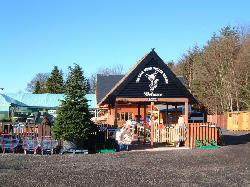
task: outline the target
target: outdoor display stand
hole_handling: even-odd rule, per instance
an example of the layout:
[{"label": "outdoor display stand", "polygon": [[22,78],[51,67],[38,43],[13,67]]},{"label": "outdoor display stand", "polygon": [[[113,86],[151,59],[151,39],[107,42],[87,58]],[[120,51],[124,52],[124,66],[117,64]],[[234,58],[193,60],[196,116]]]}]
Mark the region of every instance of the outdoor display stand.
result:
[{"label": "outdoor display stand", "polygon": [[[115,135],[115,138],[118,143],[119,147],[120,152],[121,151],[124,150],[128,151],[129,150],[129,146],[132,142],[132,136],[130,130],[123,128],[122,129],[118,129]],[[128,121],[127,124],[128,122],[127,126],[129,126],[130,125]]]},{"label": "outdoor display stand", "polygon": [[56,146],[56,143],[51,136],[41,136],[41,144],[40,142],[41,150],[41,154],[43,154],[45,152],[51,152],[49,153],[53,154],[53,151]]},{"label": "outdoor display stand", "polygon": [[116,146],[115,142],[111,139],[107,139],[109,140],[106,140],[103,142],[95,145],[95,149],[96,153],[103,153],[112,152],[116,152]]},{"label": "outdoor display stand", "polygon": [[1,144],[1,148],[3,153],[5,153],[6,150],[11,151],[14,153],[15,151],[16,146],[17,148],[18,143],[18,139],[13,137],[12,135],[8,134],[1,134],[1,141],[0,139]]},{"label": "outdoor display stand", "polygon": [[203,149],[210,148],[218,148],[218,146],[216,142],[217,141],[215,141],[212,139],[205,139],[201,140],[196,140],[196,147],[199,147]]},{"label": "outdoor display stand", "polygon": [[27,154],[27,152],[34,152],[35,155],[37,152],[38,147],[38,143],[37,139],[35,135],[23,135],[23,149],[25,154]]}]

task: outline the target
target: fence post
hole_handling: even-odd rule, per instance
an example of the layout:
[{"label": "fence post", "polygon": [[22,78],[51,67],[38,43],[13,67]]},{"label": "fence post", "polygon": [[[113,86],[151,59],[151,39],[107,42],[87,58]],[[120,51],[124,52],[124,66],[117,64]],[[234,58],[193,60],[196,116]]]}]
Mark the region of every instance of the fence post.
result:
[{"label": "fence post", "polygon": [[215,127],[215,140],[218,145],[218,127]]},{"label": "fence post", "polygon": [[152,119],[151,124],[151,145],[153,148],[154,144],[154,123]]},{"label": "fence post", "polygon": [[189,131],[189,125],[191,124],[186,124],[186,128],[187,126],[186,131],[187,129],[186,134],[186,141],[185,146],[188,147],[190,146],[190,142]]}]

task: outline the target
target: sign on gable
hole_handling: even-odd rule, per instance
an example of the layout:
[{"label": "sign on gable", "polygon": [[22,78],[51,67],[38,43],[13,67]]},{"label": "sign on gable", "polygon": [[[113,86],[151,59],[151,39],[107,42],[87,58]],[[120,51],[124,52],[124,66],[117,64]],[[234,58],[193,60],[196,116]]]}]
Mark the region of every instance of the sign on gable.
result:
[{"label": "sign on gable", "polygon": [[168,84],[168,79],[166,74],[160,68],[156,67],[146,67],[139,73],[136,79],[136,83],[139,83],[142,77],[145,76],[148,80],[148,90],[150,91],[145,91],[144,94],[145,96],[150,97],[160,97],[164,94],[162,93],[154,93],[155,89],[157,88],[159,83],[159,79],[157,77],[158,74],[162,76],[165,84]]}]

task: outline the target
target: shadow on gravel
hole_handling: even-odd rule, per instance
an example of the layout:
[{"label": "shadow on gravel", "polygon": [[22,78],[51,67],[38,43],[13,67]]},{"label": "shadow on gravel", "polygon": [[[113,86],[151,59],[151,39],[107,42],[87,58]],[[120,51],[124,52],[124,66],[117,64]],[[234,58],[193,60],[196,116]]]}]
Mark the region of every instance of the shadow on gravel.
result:
[{"label": "shadow on gravel", "polygon": [[224,140],[227,146],[228,145],[232,145],[245,144],[249,142],[250,142],[250,133],[243,135],[224,135]]},{"label": "shadow on gravel", "polygon": [[9,172],[19,170],[18,168],[14,168],[4,167],[0,166],[0,176],[3,175],[7,175]]},{"label": "shadow on gravel", "polygon": [[132,150],[143,150],[157,148],[168,148],[166,147],[172,148],[176,147],[176,148],[183,147],[184,147],[184,143],[181,143],[179,147],[174,146],[176,145],[170,145],[166,143],[154,143],[154,147],[151,147],[151,146],[150,142],[145,143],[145,145],[143,142],[139,142],[135,141],[131,143],[133,144],[131,145],[130,145],[129,149]]}]

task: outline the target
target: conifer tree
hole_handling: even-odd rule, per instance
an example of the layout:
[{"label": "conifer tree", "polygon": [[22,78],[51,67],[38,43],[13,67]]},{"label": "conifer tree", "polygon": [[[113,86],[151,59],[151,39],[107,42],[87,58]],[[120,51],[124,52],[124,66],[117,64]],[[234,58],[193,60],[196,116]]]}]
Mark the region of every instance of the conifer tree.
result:
[{"label": "conifer tree", "polygon": [[56,123],[53,129],[53,134],[56,139],[71,140],[82,140],[87,139],[88,134],[91,132],[94,127],[93,123],[91,120],[92,116],[88,109],[87,99],[85,97],[87,90],[86,80],[84,76],[81,67],[75,63],[75,68],[69,67],[69,74],[65,86],[65,97],[57,111]]},{"label": "conifer tree", "polygon": [[37,94],[41,93],[41,86],[39,81],[36,81],[36,82],[33,94]]},{"label": "conifer tree", "polygon": [[48,94],[49,93],[64,93],[64,87],[62,71],[59,71],[58,67],[56,66],[54,66],[53,71],[52,69],[51,75],[47,81],[46,84]]}]

